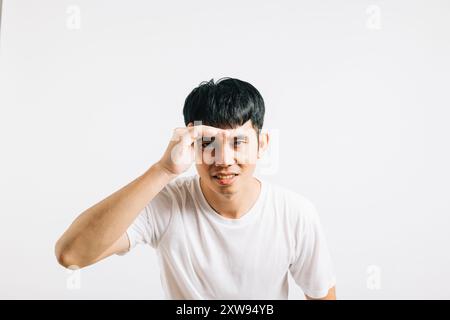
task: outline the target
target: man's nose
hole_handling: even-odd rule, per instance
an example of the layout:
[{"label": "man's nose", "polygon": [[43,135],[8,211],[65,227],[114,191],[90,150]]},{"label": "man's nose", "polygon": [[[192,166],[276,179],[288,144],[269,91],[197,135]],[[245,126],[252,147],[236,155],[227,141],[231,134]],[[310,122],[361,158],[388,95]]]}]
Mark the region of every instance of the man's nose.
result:
[{"label": "man's nose", "polygon": [[224,166],[227,165],[232,165],[236,162],[235,161],[234,149],[230,147],[227,143],[222,143],[215,151],[215,164]]}]

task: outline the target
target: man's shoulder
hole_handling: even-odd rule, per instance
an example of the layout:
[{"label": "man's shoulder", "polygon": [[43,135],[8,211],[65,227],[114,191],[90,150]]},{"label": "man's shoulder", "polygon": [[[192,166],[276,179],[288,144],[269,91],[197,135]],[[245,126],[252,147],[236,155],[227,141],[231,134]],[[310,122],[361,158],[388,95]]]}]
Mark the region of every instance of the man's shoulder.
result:
[{"label": "man's shoulder", "polygon": [[272,182],[264,181],[266,184],[272,195],[280,198],[285,201],[302,203],[307,204],[312,204],[312,203],[307,196],[306,196],[302,193],[292,189],[292,188]]},{"label": "man's shoulder", "polygon": [[279,207],[283,208],[285,212],[295,216],[316,215],[316,208],[313,202],[306,196],[302,193],[285,186],[270,182],[266,182],[270,195]]},{"label": "man's shoulder", "polygon": [[170,183],[166,185],[164,189],[170,192],[175,193],[191,193],[194,187],[197,177],[197,175],[189,175],[185,176],[180,176],[171,181]]}]

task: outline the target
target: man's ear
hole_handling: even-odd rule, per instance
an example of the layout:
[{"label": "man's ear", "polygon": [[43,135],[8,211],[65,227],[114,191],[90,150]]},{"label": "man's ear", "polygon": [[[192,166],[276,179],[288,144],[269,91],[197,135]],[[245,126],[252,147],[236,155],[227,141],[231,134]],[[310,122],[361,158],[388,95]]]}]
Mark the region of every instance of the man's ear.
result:
[{"label": "man's ear", "polygon": [[258,155],[258,159],[261,158],[267,149],[268,147],[270,138],[268,133],[266,132],[261,132],[259,135],[259,142]]}]

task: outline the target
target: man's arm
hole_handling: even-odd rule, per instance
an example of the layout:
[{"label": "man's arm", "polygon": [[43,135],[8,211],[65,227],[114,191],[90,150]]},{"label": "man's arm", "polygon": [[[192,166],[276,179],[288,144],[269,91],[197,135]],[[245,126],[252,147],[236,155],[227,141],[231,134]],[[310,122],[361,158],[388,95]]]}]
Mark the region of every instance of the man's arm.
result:
[{"label": "man's arm", "polygon": [[56,243],[55,248],[55,254],[60,264],[66,267],[73,266],[80,268],[90,265],[110,255],[128,250],[129,246],[129,240],[126,234],[126,230],[133,222],[144,207],[175,177],[189,169],[194,160],[194,142],[204,134],[215,136],[219,129],[206,126],[194,126],[190,123],[187,128],[178,128],[174,130],[174,134],[162,158],[142,175],[124,187],[82,213],[72,224]]},{"label": "man's arm", "polygon": [[312,298],[306,295],[305,296],[307,300],[336,300],[335,286],[331,288],[330,288],[327,295],[325,297],[319,298]]},{"label": "man's arm", "polygon": [[75,266],[81,268],[94,263],[110,255],[127,250],[129,246],[126,230],[149,201],[151,201],[174,176],[161,168],[159,164],[155,164],[145,173],[124,187],[82,213],[71,225],[56,243],[55,254],[60,264],[66,267]]}]

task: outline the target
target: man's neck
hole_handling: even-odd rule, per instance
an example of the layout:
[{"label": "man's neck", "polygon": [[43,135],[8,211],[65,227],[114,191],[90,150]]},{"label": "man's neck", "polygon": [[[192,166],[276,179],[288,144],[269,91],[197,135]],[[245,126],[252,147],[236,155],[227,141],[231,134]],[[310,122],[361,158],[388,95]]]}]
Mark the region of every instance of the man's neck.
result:
[{"label": "man's neck", "polygon": [[200,181],[200,186],[205,197],[210,206],[218,213],[224,217],[232,219],[238,219],[247,213],[252,208],[259,196],[261,189],[261,183],[257,179],[253,177],[248,186],[245,186],[242,191],[229,195],[225,195],[217,193],[202,185],[201,178]]}]

